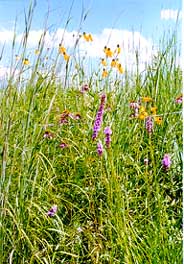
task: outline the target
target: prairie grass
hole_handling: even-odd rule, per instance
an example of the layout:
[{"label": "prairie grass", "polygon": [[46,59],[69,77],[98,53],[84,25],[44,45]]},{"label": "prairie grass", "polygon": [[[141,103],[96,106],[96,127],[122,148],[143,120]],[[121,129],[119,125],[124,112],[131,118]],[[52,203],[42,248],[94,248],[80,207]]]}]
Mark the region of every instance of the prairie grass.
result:
[{"label": "prairie grass", "polygon": [[[38,53],[32,65],[24,65],[23,60],[17,62],[12,59],[11,73],[5,86],[0,91],[0,102],[1,108],[0,119],[1,183],[1,263],[40,263],[44,264],[67,263],[105,263],[136,264],[151,263],[176,264],[182,262],[182,105],[176,102],[176,98],[181,95],[182,79],[181,68],[175,63],[178,52],[172,38],[154,58],[144,73],[126,71],[122,74],[102,79],[99,72],[87,77],[80,63],[76,74],[72,73],[71,60],[75,61],[75,55],[67,61],[62,60],[63,69],[65,69],[64,79],[57,81],[56,73],[61,60],[58,54],[52,64],[45,66],[45,74],[41,73],[40,68],[46,55],[44,49],[44,34],[38,46]],[[153,131],[149,134],[145,127],[146,118],[132,117],[131,100],[145,107],[144,111],[155,120],[156,116],[161,118],[160,125],[153,121]],[[105,107],[100,131],[96,140],[92,140],[94,121],[99,107],[102,94],[106,96]],[[25,58],[33,8],[31,6],[26,21],[25,34],[20,48]],[[110,126],[112,131],[110,147],[105,147],[105,136],[103,132],[106,126]],[[167,169],[163,169],[162,160],[167,152],[171,158],[171,166]],[[100,139],[104,150],[100,157],[97,152],[97,144]],[[56,204],[57,212],[50,217],[46,214]],[[82,93],[80,88],[87,83],[88,89]],[[150,109],[157,106],[157,112],[153,114]],[[12,58],[15,47],[12,43]],[[145,97],[152,98],[147,103]],[[15,73],[15,68],[19,70],[18,74]],[[77,43],[73,46],[77,51]]]}]

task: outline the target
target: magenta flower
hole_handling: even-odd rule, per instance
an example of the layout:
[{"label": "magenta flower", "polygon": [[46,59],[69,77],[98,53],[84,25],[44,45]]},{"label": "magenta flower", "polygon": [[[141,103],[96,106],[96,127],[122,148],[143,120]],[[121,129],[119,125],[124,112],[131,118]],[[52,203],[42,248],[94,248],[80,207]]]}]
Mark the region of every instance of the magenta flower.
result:
[{"label": "magenta flower", "polygon": [[103,146],[101,142],[98,142],[97,145],[97,152],[99,156],[102,156],[103,152]]},{"label": "magenta flower", "polygon": [[171,159],[169,154],[165,154],[163,160],[162,161],[162,165],[165,170],[168,170],[170,168],[171,164]]},{"label": "magenta flower", "polygon": [[81,93],[84,93],[88,91],[89,89],[89,88],[88,84],[85,84],[82,86]]},{"label": "magenta flower", "polygon": [[111,137],[112,131],[110,127],[106,127],[104,130],[104,133],[106,137],[105,141],[107,149],[108,148],[110,147]]},{"label": "magenta flower", "polygon": [[152,117],[148,116],[146,119],[145,126],[148,133],[152,133],[153,129],[153,121]]},{"label": "magenta flower", "polygon": [[175,99],[175,103],[180,104],[182,104],[183,98],[182,100],[183,97],[181,96],[183,95],[179,96]]},{"label": "magenta flower", "polygon": [[53,133],[49,132],[50,131],[45,131],[44,135],[42,136],[45,138],[52,139],[54,137]]},{"label": "magenta flower", "polygon": [[93,133],[92,138],[94,141],[97,137],[100,130],[103,119],[104,108],[105,104],[106,95],[103,94],[101,97],[101,101],[100,106],[97,113],[93,128]]},{"label": "magenta flower", "polygon": [[65,142],[61,142],[59,146],[59,147],[63,149],[68,147],[68,146]]},{"label": "magenta flower", "polygon": [[49,211],[47,212],[47,216],[52,217],[56,214],[57,210],[57,205],[53,205]]}]

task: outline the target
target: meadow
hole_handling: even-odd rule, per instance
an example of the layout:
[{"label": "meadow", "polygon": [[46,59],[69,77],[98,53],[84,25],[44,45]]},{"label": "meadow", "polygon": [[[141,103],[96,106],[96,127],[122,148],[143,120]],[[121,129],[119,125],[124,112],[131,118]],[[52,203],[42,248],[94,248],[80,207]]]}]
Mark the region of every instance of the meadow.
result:
[{"label": "meadow", "polygon": [[[118,44],[115,51],[110,47],[104,48],[104,57],[96,71],[87,76],[81,60],[76,61],[75,53],[69,54],[61,41],[52,64],[46,64],[45,59],[53,52],[44,50],[44,34],[39,41],[32,64],[27,57],[27,40],[30,28],[33,10],[31,6],[26,19],[25,31],[20,47],[20,53],[16,54],[15,42],[12,43],[12,55],[11,72],[0,91],[0,103],[1,107],[0,118],[1,187],[1,233],[0,262],[12,264],[18,263],[47,264],[65,263],[134,264],[177,264],[182,262],[182,72],[176,61],[180,54],[177,43],[177,37],[175,32],[164,42],[144,72],[139,71],[139,54],[137,50],[137,70],[131,73],[118,60],[122,51]],[[89,32],[79,32],[80,37],[93,44],[93,35]],[[65,77],[61,80],[57,79],[57,67],[62,67]],[[77,41],[73,49],[77,51]],[[44,73],[39,69],[44,68]]]}]

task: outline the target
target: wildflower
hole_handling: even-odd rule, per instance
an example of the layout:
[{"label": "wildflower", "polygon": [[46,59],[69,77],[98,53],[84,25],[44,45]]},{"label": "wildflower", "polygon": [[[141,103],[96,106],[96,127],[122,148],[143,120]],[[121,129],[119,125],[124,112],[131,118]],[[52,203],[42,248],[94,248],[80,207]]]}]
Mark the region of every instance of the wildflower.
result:
[{"label": "wildflower", "polygon": [[139,113],[144,113],[146,110],[147,109],[143,106],[140,106],[139,111]]},{"label": "wildflower", "polygon": [[91,34],[88,35],[89,41],[93,41],[93,38]]},{"label": "wildflower", "polygon": [[106,55],[107,47],[107,45],[106,47],[105,45],[103,50]]},{"label": "wildflower", "polygon": [[39,55],[40,52],[37,48],[34,53],[36,54],[34,55]]},{"label": "wildflower", "polygon": [[89,88],[88,84],[84,84],[81,89],[81,93],[87,92],[89,89]]},{"label": "wildflower", "polygon": [[25,65],[29,65],[30,62],[29,61],[26,57],[23,61],[24,66]]},{"label": "wildflower", "polygon": [[168,170],[170,168],[171,164],[171,159],[169,154],[165,154],[163,160],[162,161],[162,165],[165,170]]},{"label": "wildflower", "polygon": [[98,142],[97,145],[97,152],[99,156],[102,156],[103,152],[103,146],[101,142]]},{"label": "wildflower", "polygon": [[105,68],[103,68],[102,77],[104,78],[108,76],[108,73]]},{"label": "wildflower", "polygon": [[153,107],[151,107],[150,110],[153,115],[156,115],[157,109],[157,107],[155,106]]},{"label": "wildflower", "polygon": [[49,211],[47,212],[47,216],[52,217],[56,214],[57,210],[57,205],[53,205]]},{"label": "wildflower", "polygon": [[97,113],[94,124],[93,128],[93,132],[92,139],[95,140],[100,130],[103,118],[104,109],[106,96],[104,93],[101,97],[101,101],[100,106]]},{"label": "wildflower", "polygon": [[60,44],[59,45],[59,53],[64,54],[62,53],[66,53],[66,48]]},{"label": "wildflower", "polygon": [[61,115],[60,118],[60,119],[59,123],[62,124],[67,124],[68,123],[68,119],[70,112],[68,110],[64,110]]},{"label": "wildflower", "polygon": [[144,165],[148,165],[149,161],[148,158],[145,158],[144,161]]},{"label": "wildflower", "polygon": [[155,117],[154,118],[155,123],[157,123],[159,125],[163,124],[162,123],[162,117],[157,116]]},{"label": "wildflower", "polygon": [[65,142],[61,142],[59,146],[59,147],[63,149],[68,147],[68,146]]},{"label": "wildflower", "polygon": [[142,97],[142,101],[148,103],[146,102],[151,102],[152,100],[152,98],[150,97]]},{"label": "wildflower", "polygon": [[68,53],[64,52],[63,51],[64,60],[67,61],[69,60],[70,56],[66,54]]},{"label": "wildflower", "polygon": [[178,96],[175,100],[175,103],[180,104],[182,103],[182,95]]},{"label": "wildflower", "polygon": [[15,57],[16,61],[20,60],[20,56],[19,55],[15,55]]},{"label": "wildflower", "polygon": [[83,36],[86,41],[89,42],[90,40],[89,35],[88,35],[84,32],[83,31]]},{"label": "wildflower", "polygon": [[106,137],[105,144],[106,142],[106,147],[109,148],[110,147],[111,137],[112,131],[110,127],[106,127],[104,130],[104,133]]},{"label": "wildflower", "polygon": [[122,66],[121,67],[121,63],[120,62],[117,66],[117,68],[120,74],[121,72],[121,74],[124,73],[124,70]]},{"label": "wildflower", "polygon": [[52,139],[54,137],[53,133],[49,132],[50,131],[45,131],[44,135],[42,136],[45,138]]},{"label": "wildflower", "polygon": [[114,59],[112,59],[111,63],[111,67],[116,67],[116,60]]},{"label": "wildflower", "polygon": [[119,55],[121,51],[121,49],[119,44],[117,44],[117,49],[116,47],[115,54],[116,52],[118,56]]},{"label": "wildflower", "polygon": [[79,228],[78,226],[77,231],[79,233],[83,232],[83,230],[80,226]]},{"label": "wildflower", "polygon": [[101,63],[103,66],[107,66],[107,63],[105,59],[103,58],[101,59]]},{"label": "wildflower", "polygon": [[107,57],[112,57],[113,55],[113,53],[110,48],[107,48],[105,53]]},{"label": "wildflower", "polygon": [[139,103],[134,101],[130,101],[130,105],[129,103],[130,108],[135,109],[139,109],[140,107]]},{"label": "wildflower", "polygon": [[146,129],[148,133],[152,133],[153,129],[153,122],[152,117],[148,116],[146,119],[145,125],[146,127]]},{"label": "wildflower", "polygon": [[74,120],[78,120],[82,118],[81,117],[80,113],[72,114],[74,113],[69,113],[69,115],[68,116]]},{"label": "wildflower", "polygon": [[148,113],[146,111],[142,111],[138,114],[138,118],[141,120],[146,120],[144,119],[148,117]]}]

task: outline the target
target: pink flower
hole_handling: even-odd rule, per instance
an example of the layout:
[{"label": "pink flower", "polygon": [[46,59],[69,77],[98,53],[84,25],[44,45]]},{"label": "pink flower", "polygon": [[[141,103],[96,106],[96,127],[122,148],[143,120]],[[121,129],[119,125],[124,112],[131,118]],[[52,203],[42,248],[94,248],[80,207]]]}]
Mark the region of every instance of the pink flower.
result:
[{"label": "pink flower", "polygon": [[162,165],[165,170],[168,170],[170,168],[171,164],[171,159],[169,154],[165,154],[163,160],[162,161]]},{"label": "pink flower", "polygon": [[182,99],[183,97],[181,96],[183,95],[179,96],[175,99],[175,101],[177,104],[181,104],[183,100]]},{"label": "pink flower", "polygon": [[152,117],[148,116],[146,119],[146,124],[145,122],[146,129],[148,133],[152,133],[153,129],[153,121]]},{"label": "pink flower", "polygon": [[89,88],[88,84],[86,84],[82,86],[81,93],[84,93],[88,91],[89,89]]},{"label": "pink flower", "polygon": [[99,156],[102,156],[103,152],[103,146],[101,142],[98,142],[97,145],[97,152]]},{"label": "pink flower", "polygon": [[45,131],[44,135],[42,136],[45,138],[52,139],[54,137],[53,133],[49,132],[50,131]]},{"label": "pink flower", "polygon": [[107,149],[108,148],[110,147],[111,137],[112,131],[110,127],[106,127],[104,130],[104,133],[106,137],[105,141]]},{"label": "pink flower", "polygon": [[59,147],[63,149],[68,147],[68,146],[65,142],[61,142],[63,143],[60,143]]},{"label": "pink flower", "polygon": [[47,212],[47,216],[52,217],[56,214],[57,210],[57,205],[53,205],[49,211]]},{"label": "pink flower", "polygon": [[97,113],[94,124],[93,129],[93,133],[92,138],[94,141],[97,137],[100,130],[103,118],[104,109],[105,103],[106,95],[102,95],[101,97],[101,101],[100,106]]}]

